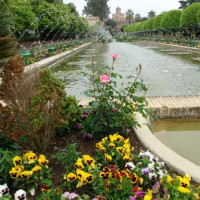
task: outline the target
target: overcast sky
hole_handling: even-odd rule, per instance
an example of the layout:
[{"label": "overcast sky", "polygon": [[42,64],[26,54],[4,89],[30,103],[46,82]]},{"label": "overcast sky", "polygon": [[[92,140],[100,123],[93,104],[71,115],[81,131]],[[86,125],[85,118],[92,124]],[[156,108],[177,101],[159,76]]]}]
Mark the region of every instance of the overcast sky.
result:
[{"label": "overcast sky", "polygon": [[[157,11],[156,12],[157,15],[163,11],[167,11],[173,9],[178,9],[179,5],[179,4],[178,0],[109,0],[109,4],[108,2],[112,14],[115,13],[116,9],[118,6],[122,8],[122,12],[124,13],[127,11],[125,10],[132,9],[136,15],[136,13],[140,13],[143,16],[147,16],[147,13],[151,10]],[[64,3],[70,3],[68,2],[74,3],[78,10],[81,15],[82,13],[82,11],[85,5],[86,5],[85,0],[64,0]]]}]

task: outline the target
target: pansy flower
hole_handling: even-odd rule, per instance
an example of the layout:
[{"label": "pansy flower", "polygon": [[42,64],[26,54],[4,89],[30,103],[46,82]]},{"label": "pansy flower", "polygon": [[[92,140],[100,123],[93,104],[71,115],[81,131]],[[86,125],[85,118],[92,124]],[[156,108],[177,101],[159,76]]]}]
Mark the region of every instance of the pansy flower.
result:
[{"label": "pansy flower", "polygon": [[32,174],[33,173],[29,171],[25,171],[20,174],[20,175],[23,179],[28,180]]},{"label": "pansy flower", "polygon": [[66,178],[68,182],[72,182],[76,180],[77,177],[76,176],[74,173],[70,173],[66,176],[68,177]]},{"label": "pansy flower", "polygon": [[12,169],[9,173],[12,179],[17,179],[19,175],[19,171],[15,168],[12,168]]},{"label": "pansy flower", "polygon": [[18,166],[22,164],[22,158],[18,156],[15,156],[13,159],[13,164],[16,166]]}]

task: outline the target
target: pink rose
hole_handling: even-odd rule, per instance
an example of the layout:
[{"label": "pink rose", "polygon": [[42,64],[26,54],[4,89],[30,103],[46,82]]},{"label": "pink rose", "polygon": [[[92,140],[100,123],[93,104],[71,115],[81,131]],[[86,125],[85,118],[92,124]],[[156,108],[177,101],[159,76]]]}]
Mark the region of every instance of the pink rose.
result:
[{"label": "pink rose", "polygon": [[115,60],[119,57],[118,56],[117,54],[113,54],[112,56],[113,60]]},{"label": "pink rose", "polygon": [[104,74],[105,75],[101,75],[100,78],[100,79],[102,83],[106,83],[110,82],[110,79],[108,75]]}]

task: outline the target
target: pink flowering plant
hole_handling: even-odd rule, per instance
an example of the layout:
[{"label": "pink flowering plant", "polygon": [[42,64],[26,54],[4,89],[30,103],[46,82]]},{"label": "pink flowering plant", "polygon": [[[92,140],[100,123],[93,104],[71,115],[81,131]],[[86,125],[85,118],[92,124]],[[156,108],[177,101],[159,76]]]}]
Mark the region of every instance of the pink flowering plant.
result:
[{"label": "pink flowering plant", "polygon": [[[145,95],[147,91],[147,88],[143,82],[139,77],[141,73],[142,67],[140,63],[135,74],[125,78],[130,80],[127,85],[123,86],[123,77],[119,74],[114,71],[116,71],[114,65],[119,56],[115,53],[112,57],[112,65],[110,68],[109,66],[101,68],[95,65],[94,58],[93,59],[92,66],[88,69],[92,70],[84,75],[88,76],[92,83],[89,89],[85,93],[86,96],[92,98],[92,100],[89,105],[83,109],[82,117],[82,121],[79,125],[80,130],[86,138],[91,139],[94,137],[102,137],[109,133],[113,133],[117,131],[121,132],[126,133],[131,131],[133,127],[137,127],[138,123],[135,119],[135,113],[140,112],[145,118],[149,110],[145,109],[146,104]],[[137,92],[140,92],[140,96],[136,95]]]}]

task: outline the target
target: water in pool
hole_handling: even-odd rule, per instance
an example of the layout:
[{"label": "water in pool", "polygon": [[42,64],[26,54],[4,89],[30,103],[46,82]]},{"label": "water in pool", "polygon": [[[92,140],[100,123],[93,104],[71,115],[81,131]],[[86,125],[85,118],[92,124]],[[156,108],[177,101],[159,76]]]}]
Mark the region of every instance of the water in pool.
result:
[{"label": "water in pool", "polygon": [[190,118],[188,119],[172,119],[158,120],[154,122],[153,122],[151,127],[154,134],[159,140],[171,149],[183,157],[189,160],[198,165],[200,165],[200,119],[196,118]]},{"label": "water in pool", "polygon": [[88,71],[87,65],[91,65],[92,55],[95,55],[95,59],[99,66],[111,65],[112,61],[111,57],[115,52],[120,57],[116,60],[115,71],[124,77],[123,82],[126,87],[128,80],[125,78],[131,74],[136,74],[136,66],[141,62],[143,67],[141,76],[148,88],[147,96],[165,96],[188,95],[196,95],[200,94],[200,83],[199,79],[200,75],[200,59],[199,61],[200,53],[188,52],[182,49],[177,49],[170,47],[154,45],[147,43],[126,43],[112,42],[114,43],[104,44],[96,43],[83,50],[63,62],[53,69],[57,77],[64,81],[66,85],[66,90],[68,94],[74,95],[78,98],[83,98],[84,96],[83,92],[89,87],[90,83],[89,78],[83,76],[82,72]]}]

